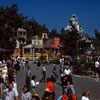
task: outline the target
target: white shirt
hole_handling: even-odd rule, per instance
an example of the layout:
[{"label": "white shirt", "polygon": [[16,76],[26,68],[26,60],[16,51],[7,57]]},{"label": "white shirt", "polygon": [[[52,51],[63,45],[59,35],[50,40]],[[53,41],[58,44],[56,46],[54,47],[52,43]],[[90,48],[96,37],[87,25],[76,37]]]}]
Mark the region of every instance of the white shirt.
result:
[{"label": "white shirt", "polygon": [[31,87],[35,86],[33,87],[37,86],[36,85],[34,80],[31,80],[30,85],[31,83]]},{"label": "white shirt", "polygon": [[100,63],[97,61],[95,62],[95,66],[97,69]]},{"label": "white shirt", "polygon": [[22,98],[25,100],[32,99],[32,96],[30,92],[26,92],[28,93],[22,93]]},{"label": "white shirt", "polygon": [[81,100],[89,100],[89,98],[85,96],[84,97],[83,95]]},{"label": "white shirt", "polygon": [[6,95],[6,100],[15,100],[15,97],[18,96],[18,93],[16,89],[14,87],[10,92],[9,89],[5,89],[4,92]]},{"label": "white shirt", "polygon": [[17,91],[17,83],[14,83],[13,86]]},{"label": "white shirt", "polygon": [[46,71],[46,69],[44,65],[42,68],[43,71]]},{"label": "white shirt", "polygon": [[60,59],[59,62],[62,62],[62,59]]},{"label": "white shirt", "polygon": [[67,75],[71,74],[71,70],[69,69],[67,70],[66,68],[64,71],[65,76],[66,75]]}]

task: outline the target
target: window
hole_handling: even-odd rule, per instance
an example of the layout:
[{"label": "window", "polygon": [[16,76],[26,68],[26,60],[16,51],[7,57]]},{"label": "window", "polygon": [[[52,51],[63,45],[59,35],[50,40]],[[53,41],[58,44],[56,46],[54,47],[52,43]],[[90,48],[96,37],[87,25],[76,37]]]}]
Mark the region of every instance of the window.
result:
[{"label": "window", "polygon": [[23,32],[24,35],[26,35],[26,32]]},{"label": "window", "polygon": [[22,34],[22,32],[18,32],[20,33],[21,36]]}]

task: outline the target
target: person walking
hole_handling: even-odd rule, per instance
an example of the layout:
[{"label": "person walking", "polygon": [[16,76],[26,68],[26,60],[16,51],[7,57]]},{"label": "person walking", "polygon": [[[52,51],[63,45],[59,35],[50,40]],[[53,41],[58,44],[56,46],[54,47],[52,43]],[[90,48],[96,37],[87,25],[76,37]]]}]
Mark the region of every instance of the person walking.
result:
[{"label": "person walking", "polygon": [[62,67],[63,62],[61,57],[59,60],[60,67],[61,65]]},{"label": "person walking", "polygon": [[28,88],[29,90],[30,88],[30,81],[32,73],[30,69],[30,66],[27,66],[26,77],[26,85]]},{"label": "person walking", "polygon": [[52,81],[56,87],[56,82],[58,78],[58,75],[56,65],[52,71],[52,76],[51,77]]},{"label": "person walking", "polygon": [[95,73],[96,81],[100,80],[99,79],[99,68],[100,64],[98,58],[97,58],[95,62]]},{"label": "person walking", "polygon": [[26,69],[24,58],[23,60],[22,67],[25,71],[25,67]]},{"label": "person walking", "polygon": [[41,77],[40,82],[44,81],[45,83],[46,77],[46,68],[44,64],[41,71],[41,73],[42,79]]}]

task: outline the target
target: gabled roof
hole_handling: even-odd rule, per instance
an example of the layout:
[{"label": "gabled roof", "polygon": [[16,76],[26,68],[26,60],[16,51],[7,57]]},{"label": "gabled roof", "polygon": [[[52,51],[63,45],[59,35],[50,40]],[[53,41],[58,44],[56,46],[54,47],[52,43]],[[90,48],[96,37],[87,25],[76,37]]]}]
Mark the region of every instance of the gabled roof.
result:
[{"label": "gabled roof", "polygon": [[17,31],[21,31],[25,32],[27,31],[23,28],[18,28]]},{"label": "gabled roof", "polygon": [[55,42],[54,44],[54,38],[52,38],[48,40],[47,41],[44,45],[45,48],[56,48],[63,47],[60,43],[56,44]]},{"label": "gabled roof", "polygon": [[51,48],[57,48],[64,47],[59,43],[58,45],[54,43],[55,44],[51,44]]}]

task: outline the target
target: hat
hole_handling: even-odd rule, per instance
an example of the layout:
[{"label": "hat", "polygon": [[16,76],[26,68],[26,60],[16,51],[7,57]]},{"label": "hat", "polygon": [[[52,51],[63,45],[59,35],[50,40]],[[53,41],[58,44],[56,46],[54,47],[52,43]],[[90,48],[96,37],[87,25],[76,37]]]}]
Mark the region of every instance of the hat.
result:
[{"label": "hat", "polygon": [[32,95],[38,97],[40,96],[37,94]]},{"label": "hat", "polygon": [[38,94],[35,94],[31,96],[39,99],[40,99],[39,95]]},{"label": "hat", "polygon": [[47,88],[43,91],[48,92],[50,92],[50,90],[51,89]]}]

